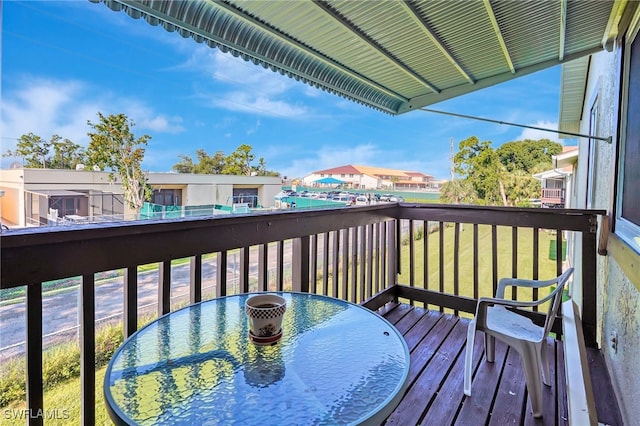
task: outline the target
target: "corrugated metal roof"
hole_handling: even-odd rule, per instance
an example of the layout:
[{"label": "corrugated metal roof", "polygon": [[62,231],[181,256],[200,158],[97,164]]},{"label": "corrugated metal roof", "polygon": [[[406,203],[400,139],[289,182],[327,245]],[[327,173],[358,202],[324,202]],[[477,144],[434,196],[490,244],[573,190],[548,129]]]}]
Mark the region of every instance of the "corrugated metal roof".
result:
[{"label": "corrugated metal roof", "polygon": [[505,0],[423,0],[406,2],[395,0],[357,1],[351,0],[279,1],[233,0],[220,1],[202,0],[175,1],[155,0],[90,0],[104,3],[115,11],[123,10],[134,18],[143,18],[153,25],[161,25],[168,30],[232,53],[309,84],[391,114],[403,113],[524,75],[602,50],[619,31],[620,18],[628,4],[624,1],[542,0],[521,1]]},{"label": "corrugated metal roof", "polygon": [[[559,130],[567,132],[579,132],[580,128],[580,121],[582,117],[588,71],[591,58],[587,56],[562,65],[561,84],[561,90],[559,114]],[[565,136],[569,138],[574,136]]]}]

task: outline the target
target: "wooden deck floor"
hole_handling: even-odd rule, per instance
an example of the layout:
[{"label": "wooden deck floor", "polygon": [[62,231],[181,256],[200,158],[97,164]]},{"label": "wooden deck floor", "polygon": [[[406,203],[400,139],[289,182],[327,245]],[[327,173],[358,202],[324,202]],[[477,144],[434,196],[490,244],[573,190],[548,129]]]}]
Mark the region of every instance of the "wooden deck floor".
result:
[{"label": "wooden deck floor", "polygon": [[541,419],[533,418],[527,394],[525,381],[518,354],[502,343],[496,341],[496,361],[488,364],[484,359],[484,338],[476,338],[474,350],[474,377],[471,398],[463,395],[463,376],[466,333],[469,320],[446,314],[402,304],[385,306],[381,311],[385,318],[395,325],[404,336],[411,354],[411,363],[408,389],[400,404],[387,420],[385,425],[505,425],[509,424],[567,425],[566,390],[564,384],[563,346],[553,339],[548,339],[553,385],[544,388],[545,411]]}]

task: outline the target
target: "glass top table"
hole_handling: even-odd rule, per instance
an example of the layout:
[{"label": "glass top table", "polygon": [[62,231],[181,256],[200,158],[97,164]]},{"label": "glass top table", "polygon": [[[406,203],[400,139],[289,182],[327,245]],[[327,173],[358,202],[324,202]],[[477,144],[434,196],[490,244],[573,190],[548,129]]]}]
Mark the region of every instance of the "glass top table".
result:
[{"label": "glass top table", "polygon": [[130,336],[115,353],[107,368],[104,383],[104,394],[108,412],[115,424],[185,424],[238,425],[380,424],[398,404],[405,390],[409,369],[409,352],[402,335],[384,318],[361,306],[329,297],[303,293],[273,292],[287,299],[287,309],[283,321],[283,338],[272,346],[257,346],[250,341],[244,303],[252,294],[235,295],[201,302],[163,316]]}]

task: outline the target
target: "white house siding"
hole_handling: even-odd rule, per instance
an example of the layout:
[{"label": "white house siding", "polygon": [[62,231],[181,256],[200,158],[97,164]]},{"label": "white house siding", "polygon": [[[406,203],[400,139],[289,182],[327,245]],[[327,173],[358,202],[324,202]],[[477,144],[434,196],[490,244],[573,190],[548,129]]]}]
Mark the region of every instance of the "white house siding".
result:
[{"label": "white house siding", "polygon": [[[637,424],[640,417],[640,405],[637,401],[637,397],[640,393],[640,311],[640,292],[632,280],[637,281],[638,277],[625,276],[624,268],[618,264],[618,260],[609,255],[597,257],[599,337],[603,353],[608,364],[614,386],[617,392],[625,424]],[[588,80],[580,132],[588,135],[591,101],[597,93],[599,106],[598,129],[599,136],[613,136],[614,145],[618,137],[617,130],[619,111],[617,106],[620,93],[619,79],[622,54],[618,46],[612,53],[603,52],[593,56]],[[614,203],[613,197],[614,169],[614,146],[605,142],[596,142],[596,160],[594,178],[594,196],[591,208],[609,210]],[[576,200],[576,207],[584,208],[587,194],[588,155],[580,155],[577,173]],[[588,153],[588,140],[580,138],[580,153]],[[611,339],[615,332],[618,337],[617,351],[612,348]],[[580,286],[579,279],[573,286]],[[576,247],[580,247],[580,241],[576,241]],[[581,262],[576,257],[575,262]]]}]

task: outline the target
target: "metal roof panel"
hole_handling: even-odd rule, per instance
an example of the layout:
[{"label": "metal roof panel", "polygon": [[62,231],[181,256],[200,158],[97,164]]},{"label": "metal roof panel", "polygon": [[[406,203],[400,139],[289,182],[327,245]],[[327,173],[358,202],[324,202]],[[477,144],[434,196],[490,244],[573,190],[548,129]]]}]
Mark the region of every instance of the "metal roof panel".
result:
[{"label": "metal roof panel", "polygon": [[619,18],[629,4],[609,0],[592,1],[572,0],[534,0],[528,1],[494,0],[475,1],[463,0],[417,0],[409,2],[398,0],[310,0],[288,1],[230,0],[90,0],[104,3],[111,8],[194,39],[322,89],[391,114],[399,114],[502,82],[602,50],[602,43],[619,34]]}]

